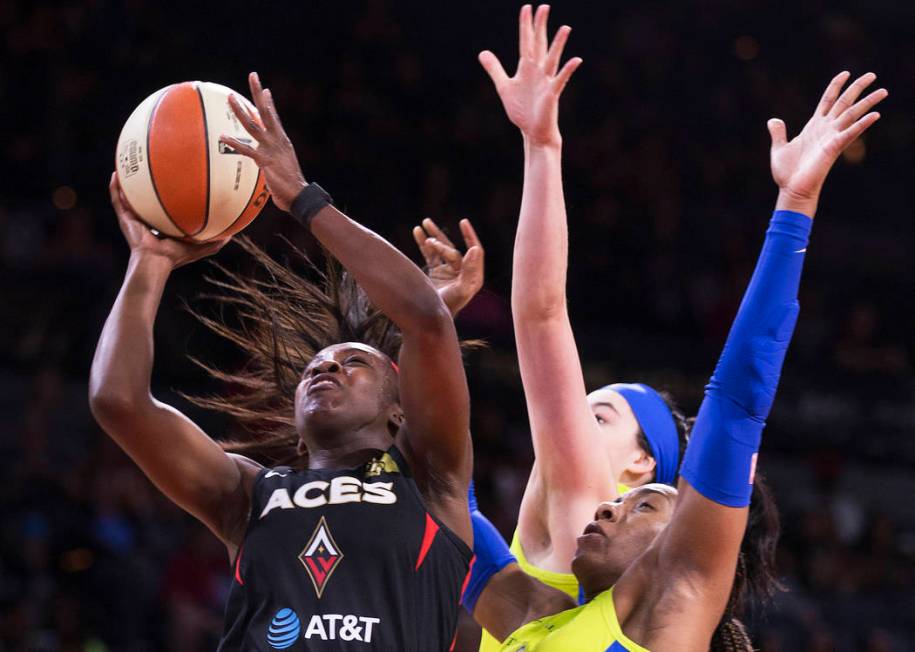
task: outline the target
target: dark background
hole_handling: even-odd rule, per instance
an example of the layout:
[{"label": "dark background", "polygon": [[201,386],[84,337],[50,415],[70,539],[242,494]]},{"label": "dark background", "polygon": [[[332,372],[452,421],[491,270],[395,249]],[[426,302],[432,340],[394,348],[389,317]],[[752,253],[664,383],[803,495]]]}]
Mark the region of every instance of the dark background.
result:
[{"label": "dark background", "polygon": [[[458,321],[463,337],[486,337],[491,347],[468,358],[479,491],[483,508],[510,535],[532,454],[513,346],[508,300],[511,247],[520,198],[522,146],[475,56],[489,47],[514,69],[517,4],[510,2],[311,2],[188,3],[76,1],[0,3],[0,266],[2,297],[0,324],[0,650],[208,650],[218,636],[229,575],[224,551],[211,535],[165,500],[93,423],[86,403],[86,378],[96,338],[122,278],[127,252],[106,197],[119,129],[137,103],[162,85],[190,79],[210,80],[244,91],[247,71],[257,69],[273,92],[308,179],[320,180],[344,209],[415,256],[409,228],[430,215],[457,235],[456,220],[471,217],[487,248],[487,287]],[[589,385],[640,379],[671,390],[688,412],[694,412],[752,268],[776,194],[769,173],[766,119],[778,115],[796,134],[834,73],[875,71],[890,92],[879,123],[844,155],[829,178],[818,214],[801,292],[802,311],[759,463],[775,486],[784,521],[779,570],[789,590],[752,627],[762,650],[909,650],[915,648],[915,381],[913,377],[913,186],[915,182],[915,4],[893,1],[774,3],[718,2],[556,2],[551,23],[574,26],[567,53],[585,60],[563,97],[564,172],[570,227],[569,305]],[[188,407],[174,392],[220,391],[186,361],[187,352],[228,365],[239,359],[224,344],[214,341],[181,310],[181,299],[194,300],[204,263],[178,271],[169,284],[157,324],[156,393],[186,410],[216,438],[230,432],[231,424]],[[302,232],[269,206],[247,232],[273,248],[279,232],[305,243]],[[242,257],[230,246],[219,259],[234,266]]]}]

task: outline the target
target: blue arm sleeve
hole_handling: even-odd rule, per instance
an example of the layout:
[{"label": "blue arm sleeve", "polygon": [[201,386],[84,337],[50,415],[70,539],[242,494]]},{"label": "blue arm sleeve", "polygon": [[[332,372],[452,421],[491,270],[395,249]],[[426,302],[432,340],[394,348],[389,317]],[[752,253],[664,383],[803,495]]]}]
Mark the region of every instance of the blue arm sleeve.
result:
[{"label": "blue arm sleeve", "polygon": [[703,496],[726,506],[743,507],[749,504],[756,458],[764,426],[773,402],[784,359],[795,325],[799,309],[797,298],[802,268],[812,221],[808,216],[790,211],[775,211],[757,265],[715,370],[708,384],[684,458],[681,474]]},{"label": "blue arm sleeve", "polygon": [[469,500],[471,507],[471,518],[473,529],[475,558],[472,564],[469,578],[461,600],[466,610],[472,614],[478,599],[493,575],[509,564],[516,561],[507,544],[500,534],[492,524],[477,508],[476,499],[473,484],[471,483]]}]

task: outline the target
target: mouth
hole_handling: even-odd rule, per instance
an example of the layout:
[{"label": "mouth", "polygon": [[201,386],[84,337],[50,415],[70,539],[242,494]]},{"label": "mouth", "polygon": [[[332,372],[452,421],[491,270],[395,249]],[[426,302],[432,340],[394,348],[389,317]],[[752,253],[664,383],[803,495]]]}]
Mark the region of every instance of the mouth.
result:
[{"label": "mouth", "polygon": [[338,389],[342,387],[341,383],[331,374],[319,374],[313,378],[308,387],[307,394],[334,389]]},{"label": "mouth", "polygon": [[607,539],[606,535],[596,522],[590,522],[585,528],[580,538],[583,538],[590,535],[596,535]]}]

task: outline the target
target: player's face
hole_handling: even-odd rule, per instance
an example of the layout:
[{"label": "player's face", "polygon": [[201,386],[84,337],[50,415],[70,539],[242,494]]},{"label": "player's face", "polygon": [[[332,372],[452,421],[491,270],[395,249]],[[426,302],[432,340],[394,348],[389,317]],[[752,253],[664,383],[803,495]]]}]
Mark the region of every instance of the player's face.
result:
[{"label": "player's face", "polygon": [[[640,427],[628,402],[617,392],[611,389],[600,389],[589,394],[587,399],[599,429],[604,435],[604,450],[611,460],[612,467],[622,474],[643,454],[637,439]],[[615,478],[611,481],[616,482],[620,478]]]},{"label": "player's face", "polygon": [[296,426],[300,433],[306,432],[309,425],[339,423],[342,427],[365,426],[380,418],[391,405],[390,387],[392,368],[389,358],[374,348],[360,343],[350,342],[327,347],[318,353],[305,369],[296,391]]},{"label": "player's face", "polygon": [[601,503],[598,507],[593,521],[586,526],[582,534],[577,540],[577,551],[572,563],[572,570],[586,586],[611,586],[622,574],[651,544],[670,521],[677,495],[677,490],[667,485],[653,483],[633,489],[614,501]]}]

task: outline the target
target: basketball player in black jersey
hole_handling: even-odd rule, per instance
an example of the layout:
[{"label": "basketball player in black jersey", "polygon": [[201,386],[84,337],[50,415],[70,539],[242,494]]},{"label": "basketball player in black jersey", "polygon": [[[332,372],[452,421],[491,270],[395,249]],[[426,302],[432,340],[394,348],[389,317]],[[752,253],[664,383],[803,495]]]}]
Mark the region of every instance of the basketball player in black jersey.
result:
[{"label": "basketball player in black jersey", "polygon": [[[466,500],[473,458],[468,429],[468,393],[458,342],[450,314],[423,272],[384,240],[335,210],[325,192],[305,181],[292,146],[281,125],[270,95],[252,72],[249,80],[260,121],[233,100],[230,107],[258,144],[257,148],[227,137],[224,144],[254,159],[264,172],[275,205],[296,215],[362,288],[370,301],[400,329],[399,360],[364,342],[341,342],[316,352],[301,372],[293,399],[260,376],[256,390],[234,409],[263,417],[258,423],[290,424],[292,439],[273,439],[273,460],[283,457],[276,444],[285,441],[287,465],[265,467],[244,456],[228,453],[182,413],[152,397],[153,322],[171,270],[218,251],[226,242],[199,245],[155,237],[132,213],[113,175],[111,198],[131,254],[125,280],[102,332],[90,375],[90,404],[97,421],[168,497],[202,522],[225,543],[235,567],[220,650],[389,650],[425,652],[449,649],[453,639],[459,596],[471,557],[472,533]],[[283,343],[291,342],[287,317],[320,305],[283,305],[252,317]],[[243,302],[270,307],[260,286],[237,276],[231,287]],[[290,413],[265,416],[248,400],[258,393],[268,405],[290,405]],[[292,366],[301,350],[273,364]],[[302,339],[305,350],[314,343],[313,333]],[[264,359],[253,359],[251,365],[270,368]],[[269,301],[284,300],[274,292]]]}]

